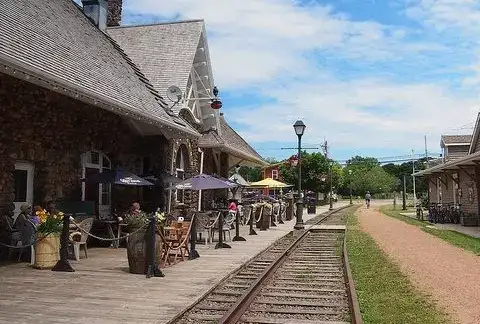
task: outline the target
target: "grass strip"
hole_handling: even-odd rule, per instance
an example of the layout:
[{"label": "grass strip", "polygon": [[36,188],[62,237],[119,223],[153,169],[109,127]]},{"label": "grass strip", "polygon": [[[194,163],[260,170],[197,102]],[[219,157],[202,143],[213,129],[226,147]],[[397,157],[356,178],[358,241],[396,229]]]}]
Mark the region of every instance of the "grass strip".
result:
[{"label": "grass strip", "polygon": [[415,226],[420,227],[424,231],[441,239],[453,245],[461,248],[471,252],[477,255],[480,255],[480,238],[475,238],[468,235],[451,230],[431,228],[426,226],[431,224],[406,216],[399,214],[404,211],[399,210],[395,210],[389,205],[379,207],[381,212],[386,215],[403,221]]},{"label": "grass strip", "polygon": [[347,236],[347,248],[350,264],[364,324],[431,324],[448,324],[452,323],[448,316],[437,308],[434,302],[416,289],[405,275],[401,273],[400,268],[387,257],[370,236],[358,228],[356,216],[350,211],[347,220],[348,229]]}]

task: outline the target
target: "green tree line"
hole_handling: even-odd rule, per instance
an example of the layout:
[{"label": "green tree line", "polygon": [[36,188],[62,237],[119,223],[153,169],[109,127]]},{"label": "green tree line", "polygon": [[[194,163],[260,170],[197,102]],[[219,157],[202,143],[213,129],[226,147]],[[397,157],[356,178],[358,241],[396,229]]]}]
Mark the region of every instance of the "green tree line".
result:
[{"label": "green tree line", "polygon": [[[355,156],[349,159],[343,167],[337,162],[327,158],[319,152],[311,153],[305,151],[301,153],[302,161],[302,189],[319,193],[328,194],[331,185],[334,192],[346,196],[352,191],[353,196],[363,196],[368,190],[373,196],[403,191],[403,179],[405,175],[407,192],[413,192],[412,161],[399,164],[390,163],[382,165],[376,158],[370,157]],[[296,186],[298,179],[298,170],[296,165],[286,163],[280,166],[280,176],[283,181]],[[262,180],[262,168],[241,167],[239,173],[250,182]],[[418,194],[427,194],[428,184],[423,177],[416,177],[416,189]],[[426,169],[426,159],[415,160],[415,171]],[[278,163],[275,159],[269,158],[269,163]]]}]

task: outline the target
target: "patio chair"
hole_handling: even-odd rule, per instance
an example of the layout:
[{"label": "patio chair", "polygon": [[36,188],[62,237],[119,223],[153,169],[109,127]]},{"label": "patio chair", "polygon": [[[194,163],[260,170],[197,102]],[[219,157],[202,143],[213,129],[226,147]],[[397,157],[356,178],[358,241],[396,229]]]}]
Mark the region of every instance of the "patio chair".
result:
[{"label": "patio chair", "polygon": [[88,258],[87,249],[87,240],[95,218],[87,218],[78,224],[79,231],[72,232],[69,236],[69,245],[73,246],[73,251],[76,261],[80,261],[80,246],[84,246],[85,258]]},{"label": "patio chair", "polygon": [[202,239],[202,235],[204,235],[205,239],[205,245],[207,245],[209,240],[211,241],[211,231],[213,226],[212,226],[209,215],[205,213],[198,213],[197,216],[196,227],[196,231],[197,235],[200,235],[200,239]]},{"label": "patio chair", "polygon": [[[236,212],[234,212],[230,211],[224,218],[224,221],[222,229],[222,234],[225,241],[226,241],[226,233],[228,233],[229,240],[231,241],[231,230],[234,229],[235,229],[235,224]],[[212,240],[214,235],[212,233]]]},{"label": "patio chair", "polygon": [[[35,226],[30,220],[25,219],[25,221],[23,224],[18,218],[14,221],[9,216],[3,216],[7,224],[7,229],[10,235],[10,245],[19,247],[33,243],[34,237],[36,231]],[[11,259],[12,254],[13,250],[19,250],[18,257],[18,261],[20,261],[23,254],[24,248],[9,248],[9,254],[8,259]],[[30,262],[32,264],[34,264],[35,252],[34,245],[31,245],[30,248],[31,253]]]}]

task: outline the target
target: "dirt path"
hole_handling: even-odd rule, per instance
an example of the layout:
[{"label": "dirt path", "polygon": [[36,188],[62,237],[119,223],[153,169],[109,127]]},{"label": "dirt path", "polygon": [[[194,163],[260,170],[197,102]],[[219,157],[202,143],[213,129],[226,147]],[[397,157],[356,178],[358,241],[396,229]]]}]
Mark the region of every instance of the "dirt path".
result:
[{"label": "dirt path", "polygon": [[427,233],[416,227],[382,214],[378,210],[361,207],[357,212],[361,228],[372,236],[380,247],[401,267],[403,273],[408,275],[413,284],[420,290],[431,296],[451,315],[455,323],[472,324],[480,324],[480,258]]}]

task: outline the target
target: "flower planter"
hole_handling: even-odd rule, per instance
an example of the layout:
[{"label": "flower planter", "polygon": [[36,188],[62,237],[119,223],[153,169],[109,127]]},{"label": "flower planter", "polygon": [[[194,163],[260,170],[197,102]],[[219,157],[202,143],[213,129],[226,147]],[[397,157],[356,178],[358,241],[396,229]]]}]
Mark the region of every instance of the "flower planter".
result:
[{"label": "flower planter", "polygon": [[[147,270],[147,251],[146,230],[141,230],[128,237],[127,250],[127,254],[129,266],[129,272],[136,274],[146,274]],[[156,234],[155,242],[156,248],[156,253],[155,258],[157,266],[160,266],[161,262],[162,250],[162,241],[160,236]]]},{"label": "flower planter", "polygon": [[59,254],[60,246],[60,239],[58,234],[50,234],[46,235],[39,233],[37,235],[37,241],[35,245],[35,260],[34,267],[40,269],[49,269],[53,268],[60,258]]}]

